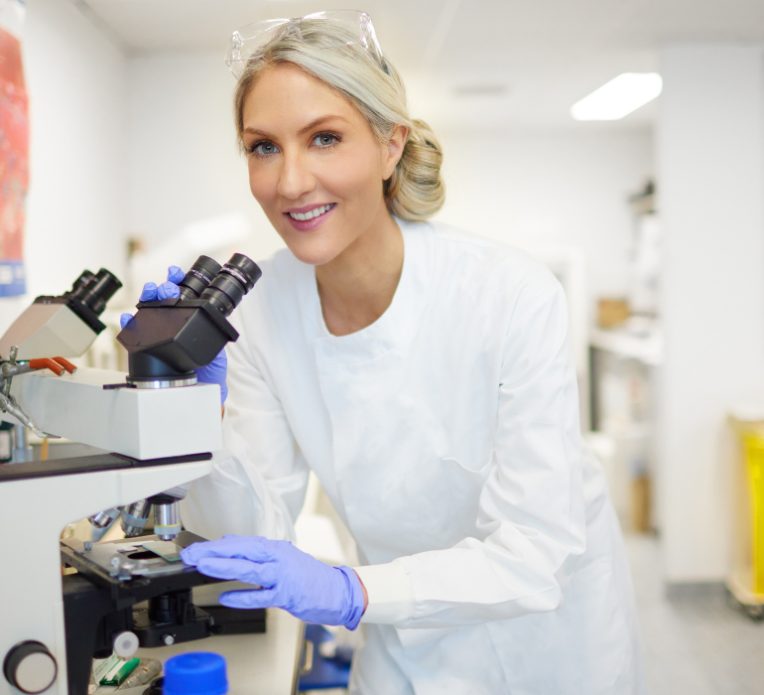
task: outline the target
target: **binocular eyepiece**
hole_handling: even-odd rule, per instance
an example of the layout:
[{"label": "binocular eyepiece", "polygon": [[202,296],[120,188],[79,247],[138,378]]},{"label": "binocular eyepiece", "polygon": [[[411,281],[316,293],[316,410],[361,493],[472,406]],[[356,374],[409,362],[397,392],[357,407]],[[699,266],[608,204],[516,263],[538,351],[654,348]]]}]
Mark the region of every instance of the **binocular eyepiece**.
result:
[{"label": "binocular eyepiece", "polygon": [[195,383],[195,370],[211,362],[227,343],[238,339],[238,333],[226,319],[260,278],[262,270],[244,254],[236,253],[222,266],[208,256],[200,256],[179,283],[180,293],[177,299],[139,303],[137,313],[116,338],[128,351],[128,383],[139,388],[154,388]]},{"label": "binocular eyepiece", "polygon": [[200,299],[211,305],[226,317],[230,315],[246,293],[250,291],[261,276],[261,271],[257,264],[243,254],[235,253],[222,267],[213,259],[204,255],[200,256],[191,267],[180,283],[180,298],[186,300]]},{"label": "binocular eyepiece", "polygon": [[102,313],[107,303],[122,285],[118,278],[105,268],[101,268],[96,275],[88,270],[83,271],[74,283],[71,290],[65,293],[63,297],[71,301],[83,304],[97,316]]}]

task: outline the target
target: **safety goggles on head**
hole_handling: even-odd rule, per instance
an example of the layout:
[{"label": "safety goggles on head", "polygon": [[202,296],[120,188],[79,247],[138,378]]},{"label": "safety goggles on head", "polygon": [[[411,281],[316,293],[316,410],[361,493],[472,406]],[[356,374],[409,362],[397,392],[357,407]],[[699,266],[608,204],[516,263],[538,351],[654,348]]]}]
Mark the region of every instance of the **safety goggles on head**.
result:
[{"label": "safety goggles on head", "polygon": [[306,21],[325,21],[340,25],[347,30],[354,39],[347,44],[359,45],[371,55],[383,69],[385,65],[381,48],[377,39],[371,18],[366,12],[353,10],[330,10],[312,13],[298,18],[282,18],[257,21],[233,32],[225,62],[237,79],[242,75],[250,58],[261,52],[266,45],[281,32],[292,32],[299,37],[301,24]]}]

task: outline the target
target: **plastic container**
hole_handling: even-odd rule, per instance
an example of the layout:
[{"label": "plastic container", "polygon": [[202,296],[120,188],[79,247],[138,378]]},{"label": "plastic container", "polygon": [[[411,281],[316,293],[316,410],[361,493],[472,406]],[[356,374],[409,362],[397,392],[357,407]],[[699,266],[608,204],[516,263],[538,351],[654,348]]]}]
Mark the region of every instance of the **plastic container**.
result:
[{"label": "plastic container", "polygon": [[190,652],[174,656],[167,660],[164,667],[164,674],[163,695],[223,695],[228,692],[228,685],[225,660],[221,655],[210,652]]},{"label": "plastic container", "polygon": [[742,441],[746,465],[750,504],[751,526],[752,591],[759,595],[764,596],[764,433],[758,432],[747,432],[742,434]]},{"label": "plastic container", "polygon": [[739,507],[746,512],[746,521],[738,526],[738,536],[749,548],[739,556],[743,559],[737,561],[727,584],[733,596],[751,616],[757,619],[764,619],[764,411],[747,408],[738,408],[730,414],[730,421],[737,435],[744,466],[744,477],[743,486],[746,500]]}]

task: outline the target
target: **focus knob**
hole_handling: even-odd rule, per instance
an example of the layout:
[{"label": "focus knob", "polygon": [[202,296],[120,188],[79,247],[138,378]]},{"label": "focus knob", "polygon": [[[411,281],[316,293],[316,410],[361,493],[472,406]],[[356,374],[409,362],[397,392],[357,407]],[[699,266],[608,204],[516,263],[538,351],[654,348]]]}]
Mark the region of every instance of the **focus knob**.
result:
[{"label": "focus knob", "polygon": [[8,682],[22,692],[31,694],[42,693],[52,686],[56,679],[57,673],[57,662],[45,645],[37,641],[28,640],[15,645],[7,654],[3,665],[3,672]]}]

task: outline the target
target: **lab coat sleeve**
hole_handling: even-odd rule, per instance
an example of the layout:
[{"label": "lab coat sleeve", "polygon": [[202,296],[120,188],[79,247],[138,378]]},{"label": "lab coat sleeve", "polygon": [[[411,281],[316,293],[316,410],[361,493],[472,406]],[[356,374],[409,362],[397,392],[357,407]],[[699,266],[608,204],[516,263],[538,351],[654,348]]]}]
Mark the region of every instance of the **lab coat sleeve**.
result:
[{"label": "lab coat sleeve", "polygon": [[495,443],[488,476],[480,494],[477,523],[478,537],[467,537],[452,547],[399,558],[387,564],[356,568],[370,596],[364,622],[423,628],[448,627],[554,610],[561,602],[566,561],[585,550],[585,518],[581,471],[581,445],[576,378],[568,341],[568,314],[563,291],[551,274],[538,273],[518,292],[508,318],[502,349]]},{"label": "lab coat sleeve", "polygon": [[184,525],[190,530],[208,538],[215,538],[228,533],[255,535],[294,540],[294,522],[303,504],[308,481],[308,468],[296,444],[280,402],[269,380],[255,349],[248,343],[245,326],[239,341],[228,346],[228,378],[229,394],[223,419],[223,440],[225,451],[216,455],[213,473],[193,484],[182,507]]}]

